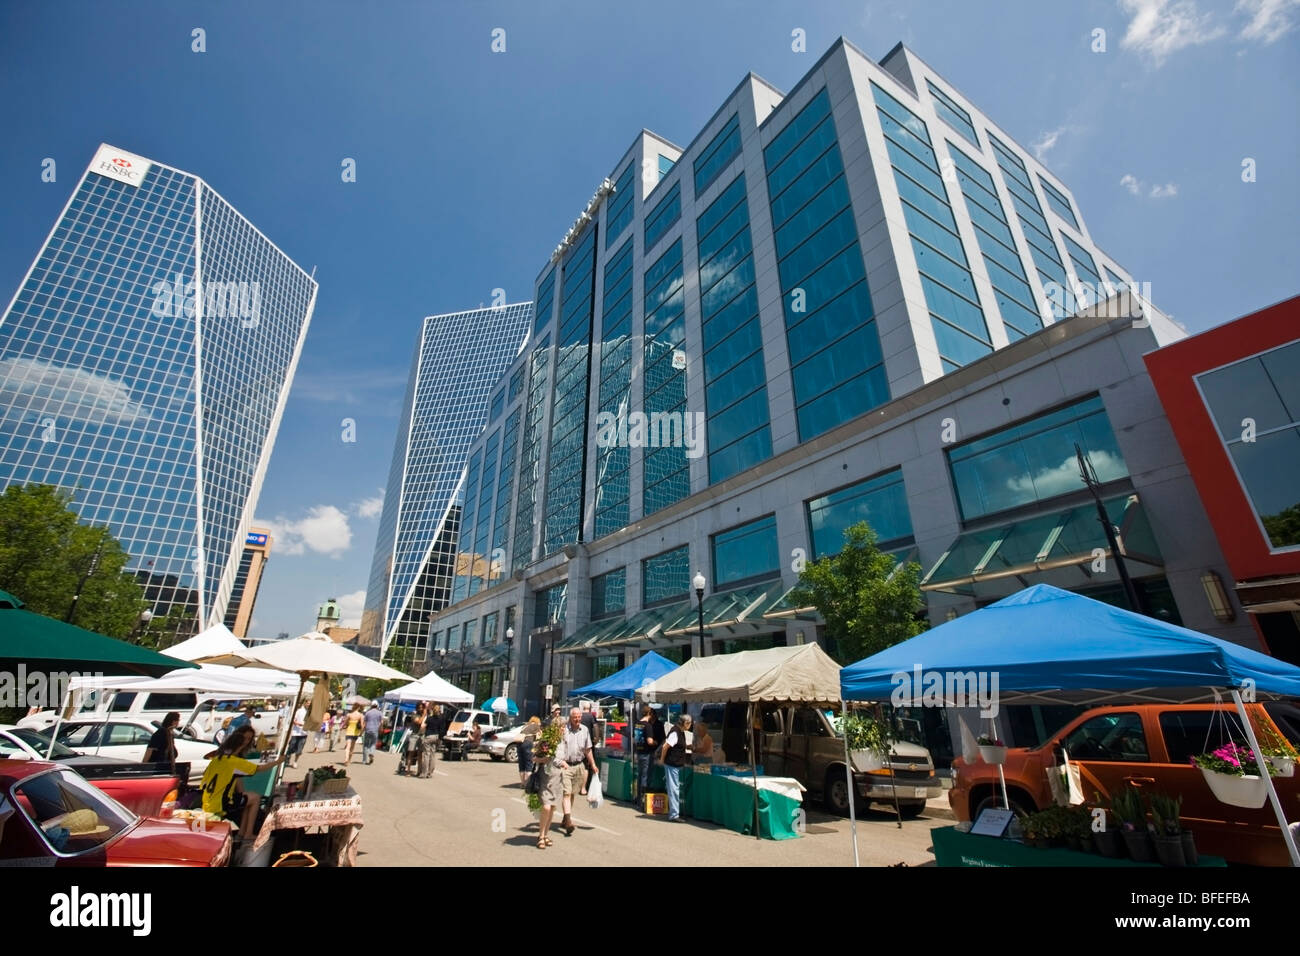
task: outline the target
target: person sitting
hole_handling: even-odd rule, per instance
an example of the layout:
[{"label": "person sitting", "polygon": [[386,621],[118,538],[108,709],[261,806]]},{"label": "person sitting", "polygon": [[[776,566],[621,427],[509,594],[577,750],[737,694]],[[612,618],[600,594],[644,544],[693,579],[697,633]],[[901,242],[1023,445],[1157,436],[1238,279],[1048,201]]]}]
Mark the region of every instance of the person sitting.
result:
[{"label": "person sitting", "polygon": [[694,764],[712,764],[714,757],[714,742],[706,726],[701,722],[695,722],[694,727],[693,756]]},{"label": "person sitting", "polygon": [[255,825],[260,801],[250,801],[244,792],[240,776],[249,776],[274,767],[285,761],[288,756],[282,756],[273,761],[257,764],[245,758],[254,743],[255,731],[251,724],[246,724],[229,734],[212,757],[205,770],[200,787],[205,813],[234,821],[237,816],[241,837],[249,838]]}]

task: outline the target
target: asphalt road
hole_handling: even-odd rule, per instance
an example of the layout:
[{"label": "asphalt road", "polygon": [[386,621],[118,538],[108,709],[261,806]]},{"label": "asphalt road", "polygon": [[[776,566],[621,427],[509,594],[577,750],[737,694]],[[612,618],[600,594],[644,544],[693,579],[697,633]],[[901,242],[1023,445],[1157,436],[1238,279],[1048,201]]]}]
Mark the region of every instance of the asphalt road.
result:
[{"label": "asphalt road", "polygon": [[[516,766],[478,755],[466,761],[438,762],[435,776],[424,780],[396,775],[396,755],[377,751],[373,765],[362,766],[359,749],[350,770],[353,787],[362,797],[366,822],[360,836],[357,866],[607,866],[614,862],[653,866],[852,866],[853,852],[849,821],[808,806],[805,833],[801,838],[783,841],[755,840],[705,822],[667,823],[666,818],[647,816],[628,804],[610,801],[594,811],[583,800],[574,814],[575,833],[552,830],[554,846],[541,851],[536,846],[538,823],[527,808]],[[931,812],[904,822],[900,830],[893,815],[872,808],[858,822],[858,848],[863,866],[934,865],[929,830],[952,822]],[[300,778],[308,768],[329,764],[341,765],[341,752],[305,754],[288,779]]]}]

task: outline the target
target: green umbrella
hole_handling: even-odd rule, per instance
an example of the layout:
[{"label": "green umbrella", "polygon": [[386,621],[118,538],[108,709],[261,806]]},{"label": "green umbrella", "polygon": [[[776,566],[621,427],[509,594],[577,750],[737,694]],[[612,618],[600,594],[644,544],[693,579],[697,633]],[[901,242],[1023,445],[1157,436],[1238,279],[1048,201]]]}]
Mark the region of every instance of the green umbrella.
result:
[{"label": "green umbrella", "polygon": [[154,677],[182,668],[196,668],[196,664],[160,654],[151,650],[24,610],[22,601],[0,590],[0,668],[11,668],[22,663],[30,672],[75,670],[85,673],[112,675],[133,674]]}]

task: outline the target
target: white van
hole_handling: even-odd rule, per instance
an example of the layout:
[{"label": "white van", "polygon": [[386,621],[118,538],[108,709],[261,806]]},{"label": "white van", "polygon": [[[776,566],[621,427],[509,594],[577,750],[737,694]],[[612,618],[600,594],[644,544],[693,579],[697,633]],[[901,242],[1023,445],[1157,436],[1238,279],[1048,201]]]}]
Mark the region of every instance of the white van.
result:
[{"label": "white van", "polygon": [[[212,695],[200,695],[190,691],[167,691],[153,692],[105,689],[89,691],[82,696],[80,703],[66,719],[83,719],[99,717],[127,717],[160,724],[167,713],[174,711],[183,716],[193,711],[201,700],[207,699]],[[57,722],[58,713],[49,709],[19,720],[17,726],[40,730],[50,729]]]},{"label": "white van", "polygon": [[227,719],[237,717],[249,705],[255,706],[256,712],[252,720],[255,731],[273,740],[277,739],[281,728],[281,712],[276,702],[264,698],[204,697],[186,718],[184,714],[179,730],[184,736],[203,741],[212,741]]}]

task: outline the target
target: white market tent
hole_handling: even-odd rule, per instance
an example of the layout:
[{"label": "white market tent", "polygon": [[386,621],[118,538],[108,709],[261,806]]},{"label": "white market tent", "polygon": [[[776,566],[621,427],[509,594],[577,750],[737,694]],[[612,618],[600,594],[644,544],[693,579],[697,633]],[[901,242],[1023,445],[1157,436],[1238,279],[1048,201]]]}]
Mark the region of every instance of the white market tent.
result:
[{"label": "white market tent", "polygon": [[135,676],[101,677],[97,675],[80,676],[70,681],[70,689],[74,691],[97,689],[146,692],[180,691],[248,697],[289,698],[297,695],[299,679],[296,674],[263,668],[237,668],[216,664],[204,664],[196,668],[177,669],[158,678]]},{"label": "white market tent", "polygon": [[406,701],[410,700],[461,705],[471,705],[475,698],[470,692],[462,690],[431,671],[421,679],[383,694],[384,700],[395,701]]},{"label": "white market tent", "polygon": [[247,662],[247,647],[221,622],[201,632],[195,636],[161,651],[165,655],[188,661],[220,664],[236,666]]},{"label": "white market tent", "polygon": [[707,657],[694,657],[685,664],[637,690],[637,696],[646,700],[697,702],[731,702],[788,701],[822,703],[838,703],[840,699],[840,667],[817,644],[805,644]]}]

